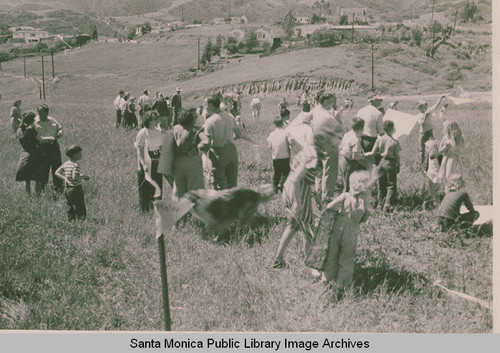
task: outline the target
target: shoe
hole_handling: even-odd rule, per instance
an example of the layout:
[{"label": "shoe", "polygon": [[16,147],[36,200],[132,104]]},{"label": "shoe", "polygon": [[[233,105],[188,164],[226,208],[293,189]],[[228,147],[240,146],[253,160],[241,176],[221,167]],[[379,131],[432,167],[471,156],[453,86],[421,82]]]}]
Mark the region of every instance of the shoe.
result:
[{"label": "shoe", "polygon": [[286,262],[283,260],[275,260],[273,264],[273,269],[285,269],[287,266]]}]

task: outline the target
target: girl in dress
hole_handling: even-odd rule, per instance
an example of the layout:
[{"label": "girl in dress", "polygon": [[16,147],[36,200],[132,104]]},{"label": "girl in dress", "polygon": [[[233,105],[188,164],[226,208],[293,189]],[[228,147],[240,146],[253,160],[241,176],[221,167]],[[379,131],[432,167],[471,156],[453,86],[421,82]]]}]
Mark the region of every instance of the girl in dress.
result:
[{"label": "girl in dress", "polygon": [[457,175],[462,176],[463,166],[461,157],[464,145],[464,140],[460,128],[456,121],[447,120],[443,125],[444,135],[440,143],[439,152],[443,157],[438,176],[439,182],[445,186],[445,192],[449,192],[448,183],[449,177],[452,175]]},{"label": "girl in dress", "polygon": [[41,161],[42,155],[37,138],[36,139],[37,133],[34,127],[34,121],[37,113],[29,111],[23,115],[23,119],[21,124],[17,131],[17,137],[22,147],[16,173],[16,181],[25,181],[25,189],[28,194],[31,194],[31,182],[32,180],[36,182],[35,189],[36,194],[39,195],[43,189],[44,181],[44,173]]}]

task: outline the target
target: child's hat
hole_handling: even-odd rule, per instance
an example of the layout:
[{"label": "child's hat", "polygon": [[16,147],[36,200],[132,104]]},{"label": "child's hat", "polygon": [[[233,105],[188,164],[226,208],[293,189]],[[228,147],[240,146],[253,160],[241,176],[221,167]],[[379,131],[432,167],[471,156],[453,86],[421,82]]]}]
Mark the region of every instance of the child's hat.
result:
[{"label": "child's hat", "polygon": [[76,145],[71,145],[66,151],[66,155],[70,158],[72,158],[77,153],[82,151],[82,148],[80,146]]}]

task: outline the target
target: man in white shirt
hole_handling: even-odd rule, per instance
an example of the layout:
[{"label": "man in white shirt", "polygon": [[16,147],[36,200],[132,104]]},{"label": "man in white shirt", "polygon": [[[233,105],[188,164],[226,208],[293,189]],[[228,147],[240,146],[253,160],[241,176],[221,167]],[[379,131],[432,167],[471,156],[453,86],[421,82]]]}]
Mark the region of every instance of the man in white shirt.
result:
[{"label": "man in white shirt", "polygon": [[375,95],[369,98],[370,104],[358,111],[356,116],[364,120],[365,124],[362,136],[361,137],[361,141],[364,152],[371,152],[376,141],[378,136],[385,134],[382,127],[383,121],[383,115],[379,108],[381,109],[382,99],[379,95]]},{"label": "man in white shirt", "polygon": [[116,114],[116,128],[117,128],[121,125],[122,117],[122,107],[124,103],[124,99],[123,98],[125,94],[125,93],[122,89],[121,91],[120,89],[119,94],[115,99],[113,103],[114,108],[115,106]]},{"label": "man in white shirt", "polygon": [[141,117],[142,119],[142,117],[146,111],[151,110],[152,108],[153,103],[148,90],[144,90],[142,96],[138,99],[137,104],[139,109],[139,113]]},{"label": "man in white shirt", "polygon": [[314,135],[315,144],[318,156],[318,171],[316,179],[316,192],[321,192],[322,203],[328,202],[333,199],[338,173],[339,147],[344,131],[343,127],[339,123],[329,111],[336,108],[336,98],[334,94],[330,92],[324,92],[318,98],[318,105],[311,111],[312,115],[312,128]]}]

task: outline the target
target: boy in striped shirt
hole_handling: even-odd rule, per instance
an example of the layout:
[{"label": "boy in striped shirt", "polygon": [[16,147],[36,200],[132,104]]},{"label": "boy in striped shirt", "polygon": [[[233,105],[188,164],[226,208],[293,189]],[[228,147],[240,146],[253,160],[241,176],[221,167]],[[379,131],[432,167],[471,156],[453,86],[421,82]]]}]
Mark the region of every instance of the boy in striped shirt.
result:
[{"label": "boy in striped shirt", "polygon": [[65,195],[68,207],[68,220],[71,221],[77,219],[86,219],[86,210],[82,186],[82,180],[89,180],[89,176],[81,174],[78,162],[82,157],[82,150],[80,146],[72,145],[67,149],[66,154],[70,159],[61,165],[55,173],[56,176],[64,180],[65,188]]}]

